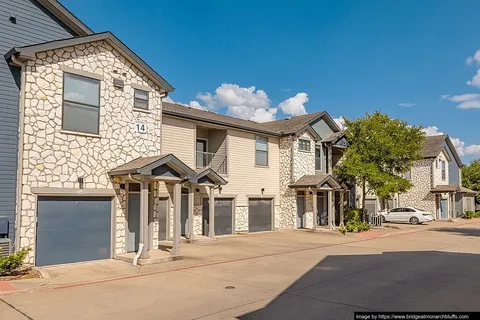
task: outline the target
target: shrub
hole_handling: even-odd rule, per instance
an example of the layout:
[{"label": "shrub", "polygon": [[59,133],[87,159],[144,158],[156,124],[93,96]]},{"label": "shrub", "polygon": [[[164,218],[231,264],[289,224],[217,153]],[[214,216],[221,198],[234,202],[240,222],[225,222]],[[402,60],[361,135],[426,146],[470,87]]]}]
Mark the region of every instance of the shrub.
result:
[{"label": "shrub", "polygon": [[347,209],[344,215],[344,222],[345,224],[351,221],[356,222],[361,222],[362,216],[361,211],[360,209],[350,208],[348,209]]},{"label": "shrub", "polygon": [[463,216],[464,219],[471,219],[475,217],[476,215],[474,211],[471,211],[467,210],[467,212],[466,210]]},{"label": "shrub", "polygon": [[24,248],[17,252],[5,257],[1,258],[0,259],[0,275],[5,275],[10,274],[16,271],[23,266],[24,261],[30,250],[31,252],[31,248]]},{"label": "shrub", "polygon": [[474,216],[476,218],[480,218],[480,211],[477,211]]},{"label": "shrub", "polygon": [[347,230],[345,226],[341,226],[337,228],[338,231],[344,235],[346,234]]}]

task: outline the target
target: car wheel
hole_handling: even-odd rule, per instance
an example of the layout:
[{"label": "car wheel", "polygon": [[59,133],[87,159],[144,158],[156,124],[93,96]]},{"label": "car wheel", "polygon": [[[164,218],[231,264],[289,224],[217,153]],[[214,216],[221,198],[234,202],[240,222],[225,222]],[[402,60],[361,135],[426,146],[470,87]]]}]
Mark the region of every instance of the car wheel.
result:
[{"label": "car wheel", "polygon": [[411,217],[410,219],[410,223],[415,225],[418,224],[419,224],[419,219],[416,217]]}]

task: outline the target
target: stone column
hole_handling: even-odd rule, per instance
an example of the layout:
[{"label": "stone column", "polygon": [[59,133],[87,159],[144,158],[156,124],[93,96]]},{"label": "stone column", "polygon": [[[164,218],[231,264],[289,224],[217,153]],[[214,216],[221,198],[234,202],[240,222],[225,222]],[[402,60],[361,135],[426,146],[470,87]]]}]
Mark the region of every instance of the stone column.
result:
[{"label": "stone column", "polygon": [[328,172],[326,173],[332,174],[333,167],[332,163],[333,164],[332,156],[333,154],[332,150],[332,146],[330,143],[328,146],[328,162],[327,167],[328,165]]},{"label": "stone column", "polygon": [[214,190],[213,186],[211,186],[209,192],[209,228],[208,237],[213,238],[215,237],[214,224],[214,211],[215,207],[214,198]]},{"label": "stone column", "polygon": [[313,193],[313,221],[312,230],[316,230],[317,228],[317,220],[318,214],[317,197],[317,190],[314,190]]},{"label": "stone column", "polygon": [[340,209],[339,207],[340,213],[340,220],[339,225],[342,226],[344,225],[344,192],[342,189],[340,192]]},{"label": "stone column", "polygon": [[194,237],[194,191],[195,189],[191,185],[189,189],[188,200],[188,222],[189,220],[188,227],[188,237],[190,241],[192,241]]},{"label": "stone column", "polygon": [[147,181],[143,181],[139,184],[141,185],[140,196],[140,241],[143,245],[143,249],[141,253],[140,258],[145,259],[149,259],[149,249],[150,251],[149,245],[150,241],[149,240],[150,233],[149,232],[148,218],[149,206],[149,184]]},{"label": "stone column", "polygon": [[181,221],[181,184],[177,182],[174,186],[174,203],[173,226],[173,240],[172,255],[178,255],[180,252],[180,243]]}]

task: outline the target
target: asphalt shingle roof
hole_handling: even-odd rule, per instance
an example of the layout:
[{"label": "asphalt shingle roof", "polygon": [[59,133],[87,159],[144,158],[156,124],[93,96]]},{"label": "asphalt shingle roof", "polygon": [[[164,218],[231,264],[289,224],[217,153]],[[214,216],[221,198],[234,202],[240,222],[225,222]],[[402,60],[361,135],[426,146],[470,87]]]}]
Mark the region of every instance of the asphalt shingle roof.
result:
[{"label": "asphalt shingle roof", "polygon": [[435,188],[431,189],[431,192],[441,193],[446,192],[444,193],[450,192],[463,193],[472,194],[476,194],[477,192],[462,186],[456,185],[437,185]]},{"label": "asphalt shingle roof", "polygon": [[424,158],[434,158],[438,156],[443,149],[443,143],[447,137],[447,135],[438,135],[436,136],[428,136],[424,142],[423,141],[423,145],[422,154]]},{"label": "asphalt shingle roof", "polygon": [[285,119],[261,123],[249,120],[241,119],[224,115],[209,111],[193,108],[178,104],[163,102],[163,114],[176,116],[228,126],[232,126],[238,128],[257,132],[279,136],[293,134],[304,128],[313,120],[325,114],[325,111],[308,114]]}]

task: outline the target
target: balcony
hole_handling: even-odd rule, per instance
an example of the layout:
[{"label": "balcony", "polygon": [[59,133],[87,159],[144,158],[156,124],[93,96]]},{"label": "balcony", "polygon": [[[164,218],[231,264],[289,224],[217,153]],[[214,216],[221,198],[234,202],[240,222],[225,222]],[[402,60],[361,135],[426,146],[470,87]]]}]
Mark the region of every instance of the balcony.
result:
[{"label": "balcony", "polygon": [[227,174],[227,155],[220,156],[216,153],[197,151],[196,154],[196,168],[204,168],[208,167],[214,170],[220,174]]},{"label": "balcony", "polygon": [[227,159],[227,134],[226,130],[200,126],[197,126],[196,135],[196,153],[195,158],[196,164],[196,168],[210,168],[216,171],[217,173],[226,175],[228,170]]}]

